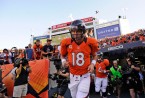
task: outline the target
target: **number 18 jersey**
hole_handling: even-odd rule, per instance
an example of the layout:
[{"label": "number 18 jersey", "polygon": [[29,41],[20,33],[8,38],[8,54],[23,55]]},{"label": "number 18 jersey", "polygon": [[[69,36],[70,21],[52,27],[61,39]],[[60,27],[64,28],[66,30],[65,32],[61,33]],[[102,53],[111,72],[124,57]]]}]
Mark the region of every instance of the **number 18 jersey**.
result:
[{"label": "number 18 jersey", "polygon": [[61,54],[62,56],[66,56],[67,54],[69,64],[70,72],[71,73],[75,75],[82,75],[87,73],[88,71],[88,66],[90,65],[91,61],[91,60],[90,56],[96,54],[96,53],[98,50],[98,43],[96,39],[92,38],[85,38],[85,40],[79,45],[76,44],[75,41],[72,41],[71,38],[67,38],[67,39],[62,40],[61,45]]}]

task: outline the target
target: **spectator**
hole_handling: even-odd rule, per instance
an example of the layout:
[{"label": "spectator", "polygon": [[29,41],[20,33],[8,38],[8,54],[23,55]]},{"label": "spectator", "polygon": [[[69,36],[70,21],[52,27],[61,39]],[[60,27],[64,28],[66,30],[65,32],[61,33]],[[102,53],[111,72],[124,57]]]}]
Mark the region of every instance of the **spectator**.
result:
[{"label": "spectator", "polygon": [[88,32],[88,37],[90,37],[94,38],[94,31],[91,27]]},{"label": "spectator", "polygon": [[53,53],[53,46],[51,44],[52,39],[51,41],[51,39],[47,39],[47,41],[46,45],[43,46],[42,52],[43,58],[46,58],[50,59]]},{"label": "spectator", "polygon": [[26,59],[31,60],[33,60],[33,49],[31,48],[32,46],[33,45],[29,44],[27,49],[26,50]]},{"label": "spectator", "polygon": [[9,53],[8,49],[4,49],[2,55],[1,56],[4,60],[4,64],[11,64],[12,62],[11,58],[12,56],[10,52]]},{"label": "spectator", "polygon": [[26,51],[28,48],[28,46],[26,46],[23,52],[24,52],[24,58],[26,58]]},{"label": "spectator", "polygon": [[2,53],[0,51],[0,65],[3,65],[4,63],[3,56],[2,58]]},{"label": "spectator", "polygon": [[107,46],[115,46],[121,44],[128,43],[136,41],[141,41],[145,40],[145,31],[144,33],[145,30],[141,30],[143,29],[136,31],[132,33],[124,35],[124,36],[111,37],[109,38],[110,37],[102,39],[101,39],[99,43],[100,43],[101,46],[99,47],[104,47],[104,44],[102,43],[105,43],[105,46],[107,42]]},{"label": "spectator", "polygon": [[40,40],[38,39],[37,38],[36,42],[33,47],[34,59],[36,60],[37,59],[38,60],[42,58],[42,50],[43,46],[40,44]]},{"label": "spectator", "polygon": [[24,58],[24,50],[23,49],[19,49],[18,52],[18,58]]},{"label": "spectator", "polygon": [[18,54],[18,49],[16,47],[12,47],[10,51],[12,56],[11,59],[12,59],[12,63],[14,63],[15,58]]}]

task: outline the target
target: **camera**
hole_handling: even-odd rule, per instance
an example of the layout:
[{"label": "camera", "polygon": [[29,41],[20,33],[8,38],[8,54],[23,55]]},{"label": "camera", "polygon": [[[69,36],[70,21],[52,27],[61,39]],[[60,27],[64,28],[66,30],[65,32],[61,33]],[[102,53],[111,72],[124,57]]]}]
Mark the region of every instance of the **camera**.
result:
[{"label": "camera", "polygon": [[129,52],[127,55],[128,61],[135,62],[135,56],[133,52]]},{"label": "camera", "polygon": [[6,84],[0,84],[0,93],[5,93],[6,94],[7,93],[7,89],[5,85]]},{"label": "camera", "polygon": [[18,67],[19,69],[20,65],[21,63],[22,65],[23,66],[27,66],[25,65],[29,64],[27,59],[25,58],[16,58],[14,63],[14,67]]},{"label": "camera", "polygon": [[62,65],[61,59],[54,59],[54,64],[57,70],[60,70],[61,69],[61,65]]},{"label": "camera", "polygon": [[59,78],[58,74],[54,73],[56,74],[49,74],[49,78],[53,80],[58,80]]},{"label": "camera", "polygon": [[49,78],[53,80],[57,80],[55,81],[59,84],[67,84],[71,81],[67,78],[63,78],[59,75],[56,73],[52,74],[49,74]]}]

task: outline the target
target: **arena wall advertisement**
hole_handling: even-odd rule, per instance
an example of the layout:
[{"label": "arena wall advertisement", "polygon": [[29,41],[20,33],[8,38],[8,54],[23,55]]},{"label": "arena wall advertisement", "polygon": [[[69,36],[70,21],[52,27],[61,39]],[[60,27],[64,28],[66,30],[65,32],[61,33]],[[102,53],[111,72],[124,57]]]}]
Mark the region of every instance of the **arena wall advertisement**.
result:
[{"label": "arena wall advertisement", "polygon": [[96,29],[96,31],[97,39],[101,39],[106,37],[110,37],[117,36],[121,35],[120,27],[119,24],[117,24],[109,26]]}]

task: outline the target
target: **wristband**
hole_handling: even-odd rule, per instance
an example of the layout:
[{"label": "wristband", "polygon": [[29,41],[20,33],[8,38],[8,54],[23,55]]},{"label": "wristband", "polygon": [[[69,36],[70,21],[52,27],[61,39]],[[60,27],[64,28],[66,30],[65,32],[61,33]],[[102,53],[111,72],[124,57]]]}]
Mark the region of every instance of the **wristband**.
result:
[{"label": "wristband", "polygon": [[92,62],[90,63],[94,64],[95,67],[96,63],[96,60],[92,60]]},{"label": "wristband", "polygon": [[104,70],[104,74],[105,73],[108,71]]},{"label": "wristband", "polygon": [[66,62],[66,59],[61,59],[62,64],[64,62]]}]

